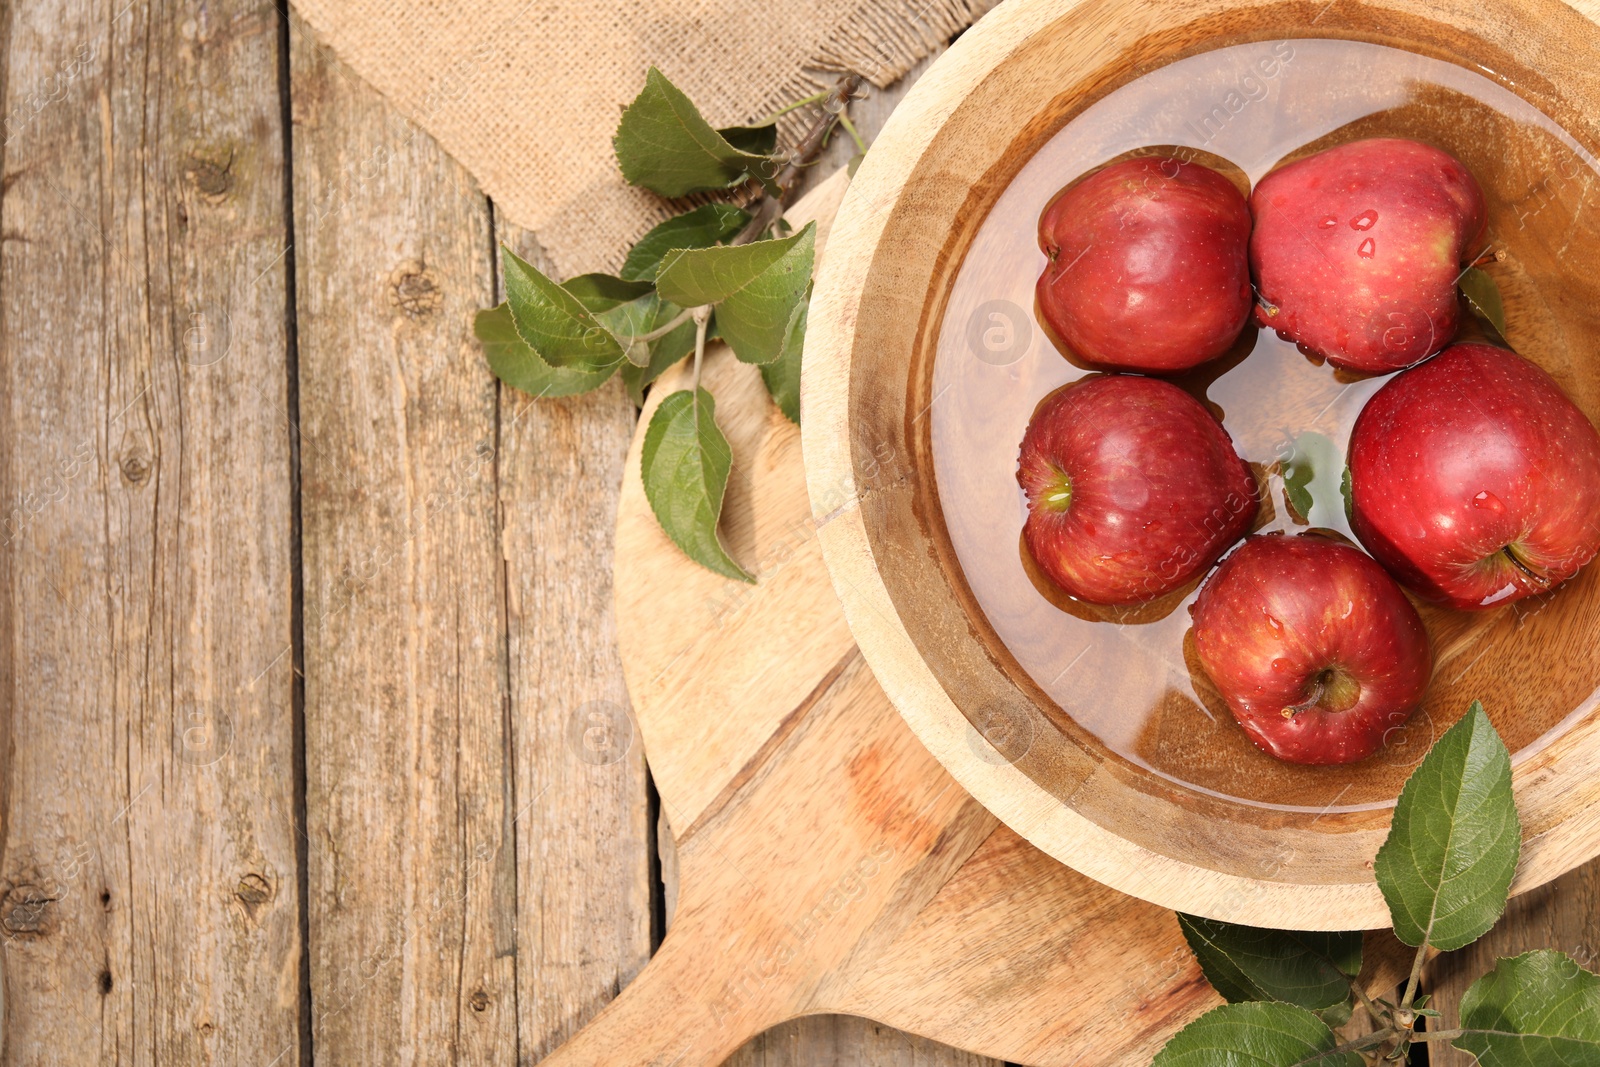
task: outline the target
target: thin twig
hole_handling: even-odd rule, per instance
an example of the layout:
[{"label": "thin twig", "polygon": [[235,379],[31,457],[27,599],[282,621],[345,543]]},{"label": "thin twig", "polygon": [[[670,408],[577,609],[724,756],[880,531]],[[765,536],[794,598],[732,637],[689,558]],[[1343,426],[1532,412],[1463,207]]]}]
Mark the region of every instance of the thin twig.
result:
[{"label": "thin twig", "polygon": [[1413,1034],[1414,1039],[1426,1042],[1437,1041],[1452,1041],[1463,1036],[1474,1033],[1485,1032],[1466,1029],[1453,1029],[1449,1030],[1429,1031],[1418,1031]]},{"label": "thin twig", "polygon": [[[823,112],[812,124],[789,157],[785,167],[772,179],[781,191],[778,196],[765,195],[756,202],[751,220],[729,244],[740,245],[759,239],[781,214],[797,188],[797,180],[803,168],[816,160],[829,132],[843,117],[845,108],[861,87],[863,79],[858,74],[849,74],[842,78],[831,91],[823,95]],[[838,105],[837,111],[831,105],[836,101]]]},{"label": "thin twig", "polygon": [[1355,979],[1348,979],[1352,992],[1375,1025],[1391,1022],[1387,1013],[1373,1002]]},{"label": "thin twig", "polygon": [[710,305],[702,305],[690,310],[696,324],[696,336],[691,386],[689,391],[697,393],[700,386],[702,364],[709,319],[712,309]]},{"label": "thin twig", "polygon": [[626,341],[625,348],[637,343],[648,343],[661,339],[676,329],[691,317],[694,309],[685,309],[664,325],[646,333],[624,339],[619,337],[619,341]]},{"label": "thin twig", "polygon": [[1396,1035],[1396,1031],[1391,1027],[1386,1027],[1340,1045],[1319,1057],[1319,1059],[1333,1057],[1346,1052],[1360,1052],[1364,1050],[1378,1047]]},{"label": "thin twig", "polygon": [[847,114],[841,111],[838,117],[839,123],[851,137],[860,153],[864,154],[868,147]]},{"label": "thin twig", "polygon": [[810,104],[818,103],[825,99],[834,90],[826,89],[797,100],[781,108],[762,120],[752,125],[761,126],[770,125],[784,115]]},{"label": "thin twig", "polygon": [[1399,1008],[1401,1015],[1410,1015],[1413,1001],[1420,979],[1420,975],[1426,960],[1427,945],[1424,939],[1424,944],[1418,947],[1414,961]]}]

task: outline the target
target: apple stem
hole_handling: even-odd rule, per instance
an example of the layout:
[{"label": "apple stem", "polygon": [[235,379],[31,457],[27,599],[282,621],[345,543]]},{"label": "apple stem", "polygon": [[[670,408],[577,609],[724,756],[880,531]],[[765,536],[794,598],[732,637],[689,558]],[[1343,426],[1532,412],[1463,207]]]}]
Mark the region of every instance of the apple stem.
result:
[{"label": "apple stem", "polygon": [[1548,585],[1548,579],[1532,570],[1514,553],[1511,546],[1507,544],[1501,551],[1512,563],[1515,567],[1531,580],[1541,585]]},{"label": "apple stem", "polygon": [[1318,706],[1326,692],[1326,684],[1320,675],[1313,680],[1311,693],[1306,699],[1297,704],[1284,707],[1281,713],[1285,719],[1292,719],[1295,714],[1312,710]]}]

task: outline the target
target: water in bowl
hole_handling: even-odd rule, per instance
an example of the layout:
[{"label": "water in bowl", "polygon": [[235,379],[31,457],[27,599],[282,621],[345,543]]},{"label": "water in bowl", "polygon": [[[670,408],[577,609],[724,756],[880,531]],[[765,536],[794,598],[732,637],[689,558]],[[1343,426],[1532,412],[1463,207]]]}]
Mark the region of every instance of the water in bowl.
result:
[{"label": "water in bowl", "polygon": [[[1067,361],[1036,323],[1032,289],[1045,261],[1035,239],[1039,213],[1064,186],[1108,162],[1133,154],[1183,152],[1247,185],[1282,162],[1334,144],[1371,136],[1409,136],[1449,150],[1473,170],[1489,201],[1488,266],[1505,299],[1508,341],[1551,373],[1593,420],[1600,418],[1600,380],[1592,328],[1600,303],[1600,186],[1595,158],[1555,123],[1489,74],[1381,45],[1354,41],[1301,39],[1226,47],[1171,63],[1109,93],[1074,117],[1027,162],[996,203],[968,249],[949,296],[939,336],[928,419],[940,509],[964,577],[985,619],[1016,664],[1048,695],[1064,728],[1083,728],[1124,759],[1198,792],[1289,810],[1342,811],[1386,806],[1435,738],[1480,697],[1517,758],[1533,753],[1600,700],[1600,562],[1553,594],[1479,614],[1423,607],[1439,666],[1424,705],[1375,757],[1342,769],[1284,765],[1251,746],[1199,669],[1189,632],[1193,588],[1136,609],[1102,609],[1072,601],[1034,571],[1019,544],[1026,506],[1015,479],[1017,444],[1040,399],[1090,372]],[[1365,401],[1387,379],[1350,376],[1313,360],[1270,332],[1250,327],[1233,353],[1177,381],[1210,404],[1263,481],[1262,530],[1326,528],[1349,535],[1338,486],[1350,428]],[[1286,505],[1281,467],[1295,454],[1310,462],[1313,508],[1301,521]]]}]

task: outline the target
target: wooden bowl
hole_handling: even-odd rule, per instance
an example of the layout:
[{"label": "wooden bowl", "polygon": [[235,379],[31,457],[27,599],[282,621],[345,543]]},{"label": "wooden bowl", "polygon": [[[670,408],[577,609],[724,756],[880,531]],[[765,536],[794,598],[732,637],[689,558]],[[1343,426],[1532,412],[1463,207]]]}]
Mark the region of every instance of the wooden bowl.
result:
[{"label": "wooden bowl", "polygon": [[[1307,57],[1342,55],[1328,40],[1380,45],[1483,83],[1548,117],[1545,127],[1508,130],[1426,94],[1378,119],[1331,123],[1308,143],[1405,131],[1460,153],[1485,186],[1506,257],[1491,267],[1505,294],[1510,342],[1552,372],[1591,419],[1600,418],[1600,207],[1585,211],[1600,132],[1600,33],[1590,19],[1552,0],[1272,2],[1268,0],[1008,0],[956,43],[906,99],[863,163],[835,226],[812,304],[803,382],[805,466],[826,559],[855,636],[882,685],[922,741],[973,795],[1043,852],[1108,885],[1167,907],[1229,921],[1308,929],[1374,929],[1390,922],[1371,870],[1402,780],[1430,742],[1478,697],[1512,749],[1525,844],[1515,892],[1542,884],[1600,852],[1600,564],[1542,601],[1488,613],[1426,612],[1440,666],[1408,747],[1345,769],[1290,768],[1249,747],[1186,655],[1181,596],[1140,616],[1084,621],[1017,583],[1025,568],[999,532],[1021,528],[1013,477],[1016,442],[1034,399],[1077,372],[1041,339],[1014,369],[992,425],[948,414],[963,402],[985,411],[984,387],[940,361],[959,357],[962,303],[990,291],[1027,309],[1039,261],[1021,254],[1050,189],[1143,136],[1159,144],[1200,144],[1153,120],[1085,126],[1085,137],[1052,138],[1146,76],[1216,52],[1288,41]],[[1375,384],[1345,382],[1268,338],[1221,380],[1250,387],[1225,403],[1225,423],[1253,461],[1265,440],[1238,395],[1336,388],[1342,428]],[[1174,83],[1152,100],[1181,110],[1193,99],[1199,123],[1255,130],[1281,103],[1270,93],[1213,102]],[[1088,672],[1067,686],[1041,671],[1051,656],[1017,640],[1038,633],[1040,644],[1098,626]],[[1358,70],[1323,81],[1331,97],[1380,77]],[[1027,166],[1046,149],[1076,163],[1044,178]],[[1016,261],[994,267],[968,255],[975,248],[1013,250]],[[981,469],[975,480],[951,474],[963,448]],[[1298,392],[1273,411],[1293,413],[1311,402]],[[1001,198],[1017,183],[1030,183],[1020,206]],[[1266,168],[1260,159],[1238,165],[1252,181]],[[1551,163],[1563,151],[1583,168]]]}]

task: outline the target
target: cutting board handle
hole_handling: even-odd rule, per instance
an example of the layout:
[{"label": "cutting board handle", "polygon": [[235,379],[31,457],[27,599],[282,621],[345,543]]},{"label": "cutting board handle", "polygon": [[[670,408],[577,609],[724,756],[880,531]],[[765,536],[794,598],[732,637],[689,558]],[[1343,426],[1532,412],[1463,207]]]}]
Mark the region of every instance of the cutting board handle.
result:
[{"label": "cutting board handle", "polygon": [[744,961],[706,939],[696,939],[674,926],[654,956],[627,987],[587,1025],[541,1063],[541,1067],[717,1067],[754,1036],[786,1019],[772,1009],[777,989],[743,987],[732,981]]}]

